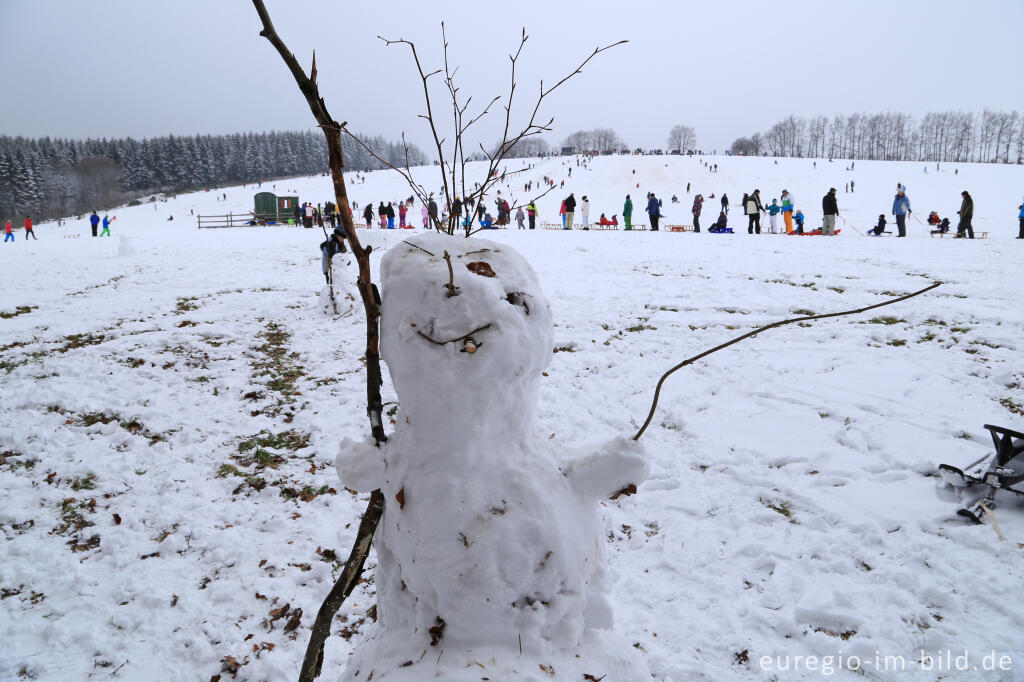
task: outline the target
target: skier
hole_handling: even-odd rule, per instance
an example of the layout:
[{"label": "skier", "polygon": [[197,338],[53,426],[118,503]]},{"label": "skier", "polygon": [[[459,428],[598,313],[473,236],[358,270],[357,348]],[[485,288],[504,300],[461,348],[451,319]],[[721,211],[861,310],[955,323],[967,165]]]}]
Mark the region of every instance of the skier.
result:
[{"label": "skier", "polygon": [[[13,233],[13,229],[11,221],[7,219],[5,226],[5,237],[4,242],[10,241],[14,242],[15,241]],[[1021,222],[1024,224],[1024,221]]]},{"label": "skier", "polygon": [[658,231],[658,222],[660,215],[661,201],[657,199],[654,193],[650,193],[648,201],[647,211],[650,217],[651,225],[651,231]]},{"label": "skier", "polygon": [[781,210],[777,203],[777,199],[773,198],[771,204],[767,209],[769,216],[771,233],[774,234],[777,232],[777,215]]},{"label": "skier", "polygon": [[97,231],[100,219],[95,210],[90,217],[90,221],[92,234],[93,237],[97,237]]},{"label": "skier", "polygon": [[[33,225],[30,216],[26,215],[24,224],[26,236],[26,241],[30,234],[34,240],[38,240],[33,230]],[[973,239],[973,233],[972,236]]]},{"label": "skier", "polygon": [[576,205],[576,201],[573,193],[571,193],[565,200],[565,229],[571,230],[573,227],[573,221]]},{"label": "skier", "polygon": [[906,218],[911,212],[909,199],[901,188],[897,193],[895,197],[892,209],[892,214],[896,217],[896,221],[898,230],[898,237],[906,237]]},{"label": "skier", "polygon": [[590,204],[588,198],[584,195],[581,201],[581,211],[583,226],[583,230],[589,230],[589,212]]},{"label": "skier", "polygon": [[111,221],[108,215],[105,215],[102,221],[102,226],[103,228],[99,235],[100,236],[110,236],[110,225]]},{"label": "skier", "polygon": [[371,224],[372,224],[373,214],[372,204],[367,204],[364,209],[363,216],[366,226],[366,228],[370,228]]},{"label": "skier", "polygon": [[521,206],[517,208],[517,212],[515,218],[517,225],[517,229],[521,230],[525,229],[524,225],[525,215]]},{"label": "skier", "polygon": [[837,204],[836,193],[836,189],[832,187],[822,200],[822,205],[824,217],[822,235],[831,236],[834,234],[835,222],[839,212]]},{"label": "skier", "polygon": [[693,215],[693,220],[694,232],[700,232],[700,227],[699,220],[702,209],[703,197],[699,192],[695,197],[691,211]]},{"label": "skier", "polygon": [[623,210],[625,230],[632,230],[631,223],[631,218],[633,206],[630,196],[627,194],[624,205]]},{"label": "skier", "polygon": [[783,189],[781,195],[782,203],[781,208],[786,228],[786,233],[790,234],[794,231],[793,224],[792,214],[794,207],[792,197],[788,190]]},{"label": "skier", "polygon": [[748,234],[760,234],[760,214],[764,209],[760,200],[759,189],[755,189],[753,193],[746,198],[745,205],[745,209],[748,216]]},{"label": "skier", "polygon": [[534,202],[532,200],[527,206],[527,211],[529,223],[529,229],[531,230],[535,229],[536,220],[537,214],[537,208]]},{"label": "skier", "polygon": [[961,209],[957,212],[960,216],[960,221],[957,230],[957,237],[963,238],[965,230],[970,239],[974,239],[974,231],[971,223],[973,216],[974,205],[973,200],[966,190],[962,192],[963,199]]}]

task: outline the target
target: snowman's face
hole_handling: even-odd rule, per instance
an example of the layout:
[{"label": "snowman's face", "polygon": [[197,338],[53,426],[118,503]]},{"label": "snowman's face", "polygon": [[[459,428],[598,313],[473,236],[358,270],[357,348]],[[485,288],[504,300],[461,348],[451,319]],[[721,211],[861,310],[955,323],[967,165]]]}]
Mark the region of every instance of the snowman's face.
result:
[{"label": "snowman's face", "polygon": [[[383,291],[381,327],[382,352],[400,397],[406,387],[425,385],[446,393],[445,398],[467,397],[497,382],[526,389],[537,386],[541,371],[549,364],[554,346],[550,306],[541,291],[535,273],[523,257],[507,246],[483,240],[428,233],[394,245],[382,260],[382,283]],[[451,280],[455,288],[454,294],[448,285]]]}]

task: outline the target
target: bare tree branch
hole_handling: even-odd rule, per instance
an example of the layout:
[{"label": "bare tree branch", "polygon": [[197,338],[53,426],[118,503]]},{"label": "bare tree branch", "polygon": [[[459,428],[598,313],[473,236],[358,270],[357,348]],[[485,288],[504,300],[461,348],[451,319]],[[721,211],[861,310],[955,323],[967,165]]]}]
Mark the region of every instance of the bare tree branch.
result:
[{"label": "bare tree branch", "polygon": [[874,309],[900,302],[919,295],[936,288],[943,283],[936,282],[931,285],[916,292],[858,309],[826,314],[806,316],[784,320],[760,327],[720,345],[689,358],[678,364],[666,372],[658,381],[648,417],[632,440],[638,440],[643,434],[651,422],[656,410],[662,386],[668,377],[678,370],[709,355],[767,330],[793,323],[811,320],[816,320],[861,313]]}]

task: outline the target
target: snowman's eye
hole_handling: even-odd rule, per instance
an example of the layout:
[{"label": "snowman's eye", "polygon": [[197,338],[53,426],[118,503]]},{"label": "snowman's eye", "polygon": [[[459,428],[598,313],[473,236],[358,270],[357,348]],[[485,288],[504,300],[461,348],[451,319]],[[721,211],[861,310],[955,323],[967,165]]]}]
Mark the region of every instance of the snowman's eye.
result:
[{"label": "snowman's eye", "polygon": [[525,314],[528,316],[530,312],[529,306],[527,302],[527,296],[522,292],[510,292],[505,297],[507,302],[513,305],[520,306],[524,309]]}]

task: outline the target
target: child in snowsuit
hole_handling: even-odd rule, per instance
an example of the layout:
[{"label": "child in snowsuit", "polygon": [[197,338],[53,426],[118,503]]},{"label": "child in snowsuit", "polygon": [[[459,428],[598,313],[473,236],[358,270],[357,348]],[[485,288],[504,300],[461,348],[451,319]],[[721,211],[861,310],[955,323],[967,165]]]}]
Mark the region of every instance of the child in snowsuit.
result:
[{"label": "child in snowsuit", "polygon": [[886,224],[886,220],[884,214],[880,214],[878,223],[875,228],[871,232],[876,236],[880,236],[885,230]]},{"label": "child in snowsuit", "polygon": [[777,215],[781,212],[781,208],[778,205],[776,199],[772,199],[772,203],[767,210],[769,214],[770,228],[770,232],[774,235],[777,231]]},{"label": "child in snowsuit", "polygon": [[11,241],[15,241],[14,236],[12,231],[13,229],[12,224],[10,220],[7,220],[5,227],[5,237],[4,242]]},{"label": "child in snowsuit", "polygon": [[103,228],[99,235],[100,236],[110,236],[110,217],[105,215],[102,221],[102,226]]},{"label": "child in snowsuit", "polygon": [[804,218],[803,211],[797,210],[794,215],[794,220],[796,224],[795,234],[803,234]]}]

